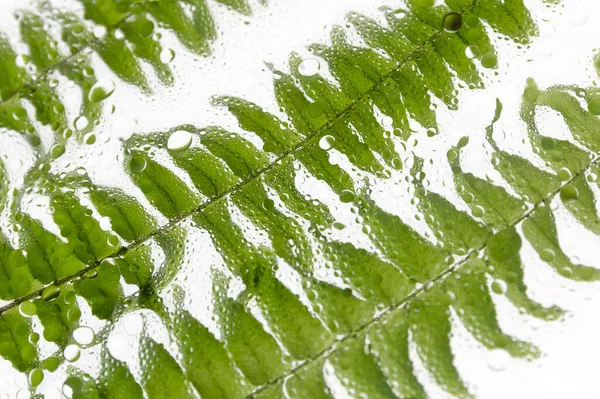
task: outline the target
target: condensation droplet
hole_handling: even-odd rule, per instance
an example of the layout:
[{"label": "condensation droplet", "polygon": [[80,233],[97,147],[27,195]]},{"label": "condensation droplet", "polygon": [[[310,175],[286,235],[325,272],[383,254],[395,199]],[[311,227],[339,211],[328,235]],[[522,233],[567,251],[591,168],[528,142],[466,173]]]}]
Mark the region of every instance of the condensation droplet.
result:
[{"label": "condensation droplet", "polygon": [[31,371],[29,375],[29,382],[33,387],[37,386],[42,382],[44,378],[44,374],[42,370],[36,368]]},{"label": "condensation droplet", "polygon": [[561,168],[558,173],[557,176],[561,181],[567,181],[571,179],[572,177],[571,171],[569,169],[565,168]]},{"label": "condensation droplet", "polygon": [[90,345],[94,340],[95,336],[94,332],[91,328],[87,327],[83,326],[85,327],[80,327],[74,330],[73,333],[73,339],[80,345]]},{"label": "condensation droplet", "polygon": [[325,135],[320,139],[319,143],[319,147],[324,150],[327,151],[333,148],[335,144],[335,139],[333,136],[329,135]]},{"label": "condensation droplet", "polygon": [[47,287],[42,291],[41,298],[46,301],[51,301],[58,297],[60,293],[60,289],[56,286],[52,285]]},{"label": "condensation droplet", "polygon": [[507,367],[510,360],[510,356],[506,350],[500,349],[494,349],[489,352],[487,356],[487,363],[489,368],[494,371],[504,371]]},{"label": "condensation droplet", "polygon": [[560,196],[563,201],[567,202],[577,200],[579,196],[579,190],[575,187],[571,185],[567,185],[562,188],[560,192]]},{"label": "condensation droplet", "polygon": [[352,191],[348,190],[342,190],[339,196],[340,201],[344,203],[349,203],[353,202],[355,198],[355,195]]},{"label": "condensation droplet", "polygon": [[74,362],[78,360],[80,356],[80,348],[73,344],[66,346],[63,352],[64,358],[69,362]]},{"label": "condensation droplet", "polygon": [[131,314],[126,316],[124,322],[124,328],[125,332],[129,335],[136,336],[142,332],[143,328],[143,320],[141,316],[137,314]]},{"label": "condensation droplet", "polygon": [[507,287],[508,289],[506,282],[500,279],[497,279],[492,282],[491,287],[492,291],[497,294],[502,295],[504,295],[507,291]]},{"label": "condensation droplet", "polygon": [[[113,93],[115,89],[115,85],[113,81],[105,79],[95,83],[92,87],[88,96],[89,102],[95,103],[99,102],[107,98]],[[79,129],[81,128],[75,126]]]},{"label": "condensation droplet", "polygon": [[93,29],[93,34],[97,39],[101,39],[106,35],[107,31],[106,27],[102,25],[96,25]]},{"label": "condensation droplet", "polygon": [[302,76],[306,76],[308,77],[316,75],[319,71],[320,67],[320,63],[317,59],[309,58],[304,60],[303,60],[298,67],[298,71]]},{"label": "condensation droplet", "polygon": [[18,391],[16,395],[16,399],[27,399],[31,398],[31,395],[28,389],[22,389]]},{"label": "condensation droplet", "polygon": [[79,116],[79,117],[75,119],[75,121],[74,125],[77,130],[82,130],[86,128],[89,124],[89,123],[88,119],[84,116]]},{"label": "condensation droplet", "polygon": [[132,157],[130,161],[130,170],[135,173],[139,173],[146,169],[147,163],[145,157],[137,155]]},{"label": "condensation droplet", "polygon": [[31,317],[35,315],[36,313],[36,306],[33,302],[28,301],[21,303],[19,306],[19,311],[22,316],[27,317]]},{"label": "condensation droplet", "polygon": [[175,56],[175,53],[172,49],[166,48],[161,51],[160,56],[160,61],[165,64],[169,63],[173,60]]},{"label": "condensation droplet", "polygon": [[462,15],[456,12],[451,12],[446,14],[443,18],[442,25],[445,31],[453,33],[459,31],[462,26]]},{"label": "condensation droplet", "polygon": [[66,149],[65,149],[64,145],[60,144],[56,144],[51,148],[50,153],[51,157],[55,159],[58,158],[64,154]]},{"label": "condensation droplet", "polygon": [[539,255],[541,259],[546,262],[550,262],[554,260],[555,258],[555,253],[552,249],[548,248],[541,250]]},{"label": "condensation droplet", "polygon": [[192,140],[192,135],[186,131],[181,130],[173,132],[169,137],[167,144],[167,148],[172,151],[181,151],[185,150],[190,147]]}]

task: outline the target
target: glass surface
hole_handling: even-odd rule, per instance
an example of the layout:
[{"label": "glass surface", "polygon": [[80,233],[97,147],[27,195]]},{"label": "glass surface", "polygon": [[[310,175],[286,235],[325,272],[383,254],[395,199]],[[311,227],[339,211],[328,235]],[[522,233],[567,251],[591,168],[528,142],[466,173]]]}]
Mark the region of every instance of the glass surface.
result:
[{"label": "glass surface", "polygon": [[600,143],[600,58],[597,27],[600,5],[592,1],[520,0],[291,1],[201,0],[65,0],[3,1],[0,20],[0,394],[8,397],[131,398],[201,397],[206,398],[455,398],[595,398],[600,389],[594,375],[599,357],[600,257],[599,169]]}]

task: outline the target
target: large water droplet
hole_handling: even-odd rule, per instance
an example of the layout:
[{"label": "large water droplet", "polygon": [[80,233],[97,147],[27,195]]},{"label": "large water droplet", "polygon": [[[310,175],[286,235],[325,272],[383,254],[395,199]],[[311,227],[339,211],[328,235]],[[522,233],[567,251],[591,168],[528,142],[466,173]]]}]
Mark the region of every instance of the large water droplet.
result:
[{"label": "large water droplet", "polygon": [[84,116],[79,116],[79,117],[75,119],[75,121],[74,125],[77,130],[82,130],[86,128],[89,124],[89,123],[88,119]]},{"label": "large water droplet", "polygon": [[595,115],[600,115],[600,96],[598,96],[591,98],[588,102],[588,108],[589,112]]},{"label": "large water droplet", "polygon": [[309,58],[304,60],[303,60],[298,67],[298,71],[302,76],[306,76],[308,77],[316,75],[319,71],[320,67],[320,63],[317,59]]},{"label": "large water droplet", "polygon": [[83,326],[85,327],[80,327],[74,330],[73,333],[73,339],[80,345],[90,345],[94,340],[95,336],[94,332],[91,328],[87,327]]},{"label": "large water droplet", "polygon": [[97,39],[101,39],[106,35],[107,31],[106,27],[102,25],[96,25],[93,29],[92,33]]},{"label": "large water droplet", "polygon": [[69,362],[74,362],[78,360],[80,356],[80,349],[76,345],[72,344],[66,347],[63,352],[64,358]]},{"label": "large water droplet", "polygon": [[46,301],[50,301],[53,300],[59,296],[60,293],[60,289],[56,286],[52,285],[45,288],[42,293],[41,298]]},{"label": "large water droplet", "polygon": [[571,171],[569,169],[565,168],[561,168],[558,173],[557,176],[561,181],[567,181],[571,179],[572,177]]},{"label": "large water droplet", "polygon": [[140,155],[134,155],[130,161],[130,170],[135,173],[139,173],[146,169],[147,163],[145,157],[144,157]]},{"label": "large water droplet", "polygon": [[18,391],[16,395],[16,399],[27,399],[31,398],[31,394],[28,389],[22,389]]},{"label": "large water droplet", "polygon": [[179,130],[181,131],[176,131],[172,133],[169,137],[167,144],[167,148],[172,151],[181,151],[185,150],[190,147],[192,140],[192,136],[188,131]]},{"label": "large water droplet", "polygon": [[61,156],[65,153],[65,149],[64,145],[60,144],[56,144],[51,148],[50,153],[51,157],[55,159],[60,157]]},{"label": "large water droplet", "polygon": [[487,363],[489,368],[494,371],[504,371],[507,367],[510,360],[510,356],[506,350],[500,349],[494,349],[489,352],[487,358]]},{"label": "large water droplet", "polygon": [[560,192],[560,196],[562,200],[566,202],[569,201],[573,201],[579,198],[579,192],[577,188],[571,185],[567,185],[562,188]]},{"label": "large water droplet", "polygon": [[339,196],[340,201],[344,203],[349,203],[354,201],[355,199],[355,195],[352,191],[348,190],[342,190]]},{"label": "large water droplet", "polygon": [[541,250],[539,255],[541,259],[546,262],[550,262],[554,260],[555,258],[555,253],[552,249],[548,248]]},{"label": "large water droplet", "polygon": [[169,63],[173,60],[175,56],[175,53],[172,49],[166,48],[161,51],[160,56],[160,61],[165,64]]},{"label": "large water droplet", "polygon": [[456,12],[450,12],[443,17],[442,24],[443,28],[448,32],[457,32],[462,26],[462,15]]},{"label": "large water droplet", "polygon": [[142,332],[143,328],[143,321],[142,317],[138,314],[130,314],[125,318],[124,323],[124,328],[125,332],[129,335],[136,336]]},{"label": "large water droplet", "polygon": [[319,143],[319,147],[324,150],[327,151],[333,148],[335,144],[335,139],[333,136],[329,135],[325,135],[320,139]]},{"label": "large water droplet", "polygon": [[37,386],[42,382],[44,378],[44,374],[42,370],[36,368],[31,371],[29,375],[29,382],[33,387]]},{"label": "large water droplet", "polygon": [[481,65],[485,68],[492,69],[490,68],[495,68],[497,65],[498,60],[496,55],[491,53],[487,53],[482,56],[480,62],[481,60]]},{"label": "large water droplet", "polygon": [[94,84],[89,93],[88,98],[90,102],[95,103],[99,102],[105,99],[111,95],[114,91],[115,87],[114,83],[110,80],[102,80]]},{"label": "large water droplet", "polygon": [[36,313],[36,306],[33,302],[28,301],[21,303],[19,306],[19,311],[22,316],[27,317],[31,317],[35,315]]},{"label": "large water droplet", "polygon": [[492,282],[491,288],[493,292],[500,295],[504,295],[507,291],[507,286],[506,282],[500,279],[497,279]]}]

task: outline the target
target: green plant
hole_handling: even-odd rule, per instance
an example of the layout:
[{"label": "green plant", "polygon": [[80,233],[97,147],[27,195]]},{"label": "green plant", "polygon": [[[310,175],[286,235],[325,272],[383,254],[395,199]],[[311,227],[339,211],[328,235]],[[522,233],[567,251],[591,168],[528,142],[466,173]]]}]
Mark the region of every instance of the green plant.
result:
[{"label": "green plant", "polygon": [[[150,92],[141,64],[147,62],[165,85],[173,79],[169,68],[159,61],[161,50],[147,21],[160,21],[192,51],[206,53],[215,34],[204,1],[191,2],[194,17],[166,12],[185,2],[174,1],[131,3],[83,1],[86,19],[105,25],[110,33],[97,41],[88,34],[70,35],[84,25],[74,14],[51,13],[63,26],[62,40],[71,47],[69,59],[63,62],[37,16],[24,13],[20,22],[38,78],[32,81],[15,63],[16,55],[6,40],[0,48],[0,61],[9,73],[1,88],[0,125],[25,135],[36,158],[18,190],[2,172],[3,216],[7,230],[0,257],[0,298],[8,302],[0,309],[0,354],[18,370],[29,375],[33,393],[42,376],[64,368],[73,397],[189,397],[194,391],[207,398],[266,397],[330,397],[323,370],[332,368],[355,397],[425,397],[409,356],[409,340],[438,385],[457,397],[471,397],[454,366],[450,343],[452,311],[485,348],[503,348],[515,357],[537,357],[537,347],[505,334],[498,324],[490,291],[499,292],[525,313],[548,321],[562,315],[559,306],[545,307],[528,298],[519,250],[526,240],[546,263],[567,279],[590,282],[600,278],[599,270],[572,262],[561,250],[550,203],[555,196],[587,230],[600,234],[593,189],[598,166],[598,89],[558,86],[540,90],[533,81],[527,82],[521,101],[521,120],[525,123],[531,147],[545,167],[501,149],[493,130],[503,111],[500,101],[485,133],[494,166],[509,187],[495,184],[462,170],[461,155],[469,146],[468,136],[461,139],[437,165],[450,165],[457,194],[468,207],[463,208],[430,188],[424,165],[435,160],[398,154],[396,147],[413,136],[416,124],[429,138],[438,135],[437,115],[431,104],[438,100],[449,109],[457,109],[456,89],[483,90],[483,74],[494,69],[498,55],[487,27],[523,46],[537,30],[522,0],[448,0],[444,6],[429,7],[426,1],[412,0],[402,10],[381,9],[387,27],[359,14],[349,14],[347,28],[333,28],[330,45],[314,44],[309,50],[326,62],[334,81],[297,72],[302,59],[296,54],[289,56],[290,73],[273,70],[276,101],[286,118],[279,117],[244,99],[224,96],[213,99],[216,106],[224,108],[238,121],[241,133],[217,127],[177,126],[167,131],[135,134],[123,142],[123,166],[138,192],[97,185],[86,170],[55,167],[69,146],[91,141],[95,122],[103,115],[102,99],[111,93],[98,85],[84,48],[91,48],[121,80]],[[141,313],[164,328],[177,353],[144,330],[140,338],[137,371],[114,357],[106,346],[112,330],[130,313]],[[207,321],[196,318],[185,305],[193,295],[173,282],[191,260],[203,260],[196,250],[218,253],[218,264],[202,270],[210,281],[211,297],[206,300]],[[399,176],[431,233],[424,235],[398,216],[385,210],[373,197],[374,182],[385,181],[391,186]],[[80,369],[66,349],[74,342],[73,333],[88,317],[103,321],[91,344],[99,353],[101,372],[95,377]],[[54,72],[74,81],[83,93],[81,113],[89,124],[74,132],[52,84]],[[537,127],[535,116],[541,106],[561,114],[574,141],[552,139]],[[365,242],[342,240],[336,232],[347,228],[333,215],[349,208]],[[325,185],[334,199],[326,203],[304,193],[297,180],[307,175]],[[26,211],[32,195],[49,199],[47,208],[57,231]],[[168,140],[176,131],[190,136],[183,148],[169,149]],[[51,145],[42,142],[35,120],[53,130]],[[54,344],[52,355],[38,350],[41,330],[43,340]],[[329,162],[332,148],[345,156],[346,164]],[[351,29],[366,45],[358,47],[345,37]],[[135,51],[110,35],[119,28]],[[249,13],[246,2],[228,2],[238,12]],[[477,46],[479,58],[466,57],[468,46]],[[34,105],[35,118],[23,106],[23,100]],[[197,234],[205,236],[208,247],[198,244]],[[139,202],[140,195],[152,206],[152,211]],[[243,287],[231,294],[232,284]]]}]

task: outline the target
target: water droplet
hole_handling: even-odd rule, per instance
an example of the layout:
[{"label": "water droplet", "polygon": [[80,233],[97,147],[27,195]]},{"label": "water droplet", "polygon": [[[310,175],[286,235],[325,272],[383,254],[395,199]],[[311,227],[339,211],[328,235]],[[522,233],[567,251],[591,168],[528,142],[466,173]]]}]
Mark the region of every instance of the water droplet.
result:
[{"label": "water droplet", "polygon": [[474,45],[469,45],[465,50],[465,54],[467,57],[467,58],[471,59],[479,57],[480,53],[480,50],[478,46]]},{"label": "water droplet", "polygon": [[97,277],[98,273],[97,269],[91,269],[83,275],[83,277],[88,279],[92,279],[96,277]]},{"label": "water droplet", "polygon": [[146,169],[147,163],[145,157],[144,157],[140,155],[136,155],[134,156],[133,156],[130,162],[130,170],[135,173],[139,173]]},{"label": "water droplet", "polygon": [[598,96],[591,98],[588,102],[588,108],[589,112],[595,115],[600,115],[600,96]]},{"label": "water droplet", "polygon": [[31,395],[28,389],[22,389],[18,391],[16,395],[16,399],[27,399],[31,398]]},{"label": "water droplet", "polygon": [[27,115],[27,113],[25,109],[20,107],[13,112],[13,118],[16,120],[20,120],[26,117]]},{"label": "water droplet", "polygon": [[39,342],[40,335],[38,333],[32,332],[33,333],[29,334],[28,339],[30,343],[35,344],[38,342]]},{"label": "water droplet", "polygon": [[272,211],[275,207],[274,201],[270,199],[266,199],[262,204],[264,209],[268,211]]},{"label": "water droplet", "polygon": [[556,142],[554,139],[547,137],[543,137],[541,141],[541,145],[543,149],[548,150],[554,150],[556,147]]},{"label": "water droplet", "polygon": [[456,150],[452,149],[447,152],[447,156],[449,161],[453,161],[457,159],[458,158],[458,154]]},{"label": "water droplet", "polygon": [[162,50],[160,54],[160,61],[165,64],[166,64],[170,63],[173,60],[175,56],[175,52],[171,49],[166,48]]},{"label": "water droplet", "polygon": [[33,302],[28,301],[21,303],[19,306],[19,311],[22,316],[27,317],[31,317],[35,315],[36,313],[36,306]]},{"label": "water droplet", "polygon": [[580,2],[572,2],[567,9],[566,15],[569,22],[574,26],[581,26],[587,22],[589,18],[590,12],[585,6],[581,4],[576,4]]},{"label": "water droplet", "polygon": [[560,192],[560,196],[563,201],[572,201],[577,200],[579,196],[579,192],[577,188],[571,185],[567,185],[562,188]]},{"label": "water droplet", "polygon": [[44,374],[42,370],[36,368],[31,371],[29,375],[29,382],[33,387],[37,386],[42,382],[44,378]]},{"label": "water droplet", "polygon": [[491,53],[487,53],[481,57],[481,65],[485,68],[492,69],[490,68],[495,68],[497,65],[497,57],[496,55]]},{"label": "water droplet", "polygon": [[167,144],[167,148],[172,151],[181,151],[185,150],[190,147],[192,140],[192,136],[188,131],[179,130],[181,131],[176,131],[172,133],[169,137]]},{"label": "water droplet", "polygon": [[56,286],[52,285],[45,288],[42,293],[41,298],[46,301],[51,301],[58,297],[60,293],[60,289]]},{"label": "water droplet", "polygon": [[50,372],[54,372],[60,365],[60,360],[58,357],[52,356],[45,359],[42,363],[44,368]]},{"label": "water droplet", "polygon": [[561,168],[563,169],[560,169],[557,175],[558,179],[562,181],[567,181],[571,179],[572,177],[571,171],[570,170],[566,168]]},{"label": "water droplet", "polygon": [[312,76],[316,75],[319,71],[320,67],[320,63],[317,59],[309,58],[304,60],[303,60],[298,67],[298,72],[303,76],[309,77]]},{"label": "water droplet", "polygon": [[50,154],[52,158],[56,159],[58,158],[64,154],[66,149],[65,149],[64,145],[60,144],[57,144],[53,146],[50,151]]},{"label": "water droplet", "polygon": [[442,24],[443,28],[448,32],[453,33],[459,31],[462,26],[462,15],[456,12],[450,12],[443,17]]},{"label": "water droplet", "polygon": [[63,353],[65,360],[72,363],[78,360],[80,356],[80,348],[73,344],[70,344],[64,349]]},{"label": "water droplet", "polygon": [[494,371],[504,371],[507,367],[510,360],[510,356],[506,350],[500,349],[494,349],[489,352],[487,356],[487,363],[489,368]]},{"label": "water droplet", "polygon": [[506,282],[500,279],[497,279],[492,282],[491,287],[492,291],[497,294],[501,295],[505,294],[507,290],[507,286]]},{"label": "water droplet", "polygon": [[406,16],[406,12],[402,10],[397,10],[399,11],[394,12],[394,14],[393,14],[396,19],[402,19]]},{"label": "water droplet", "polygon": [[85,327],[80,327],[74,330],[73,333],[73,339],[80,345],[90,345],[94,340],[95,336],[94,332],[91,328],[87,327],[83,326]]},{"label": "water droplet", "polygon": [[335,139],[333,136],[329,135],[325,135],[320,139],[319,143],[319,147],[324,150],[327,151],[333,148],[335,144]]},{"label": "water droplet", "polygon": [[484,208],[478,205],[477,205],[472,208],[472,213],[474,217],[478,217],[479,218],[483,217],[485,215],[485,211]]},{"label": "water droplet", "polygon": [[137,28],[140,35],[146,37],[150,36],[154,30],[154,23],[148,19],[144,19],[139,21]]},{"label": "water droplet", "polygon": [[541,250],[539,255],[541,259],[546,262],[550,262],[554,260],[555,258],[555,253],[552,249],[548,248]]},{"label": "water droplet", "polygon": [[97,103],[105,99],[111,95],[114,91],[115,87],[114,83],[109,79],[99,81],[93,85],[88,95],[89,101],[93,103]]},{"label": "water droplet", "polygon": [[342,190],[339,196],[340,201],[344,203],[349,203],[353,202],[355,198],[355,194],[352,191],[348,190]]},{"label": "water droplet", "polygon": [[74,125],[77,130],[82,130],[86,128],[89,124],[89,123],[88,119],[84,116],[79,116],[79,117],[75,119]]},{"label": "water droplet", "polygon": [[95,143],[96,142],[96,138],[95,134],[89,133],[87,134],[86,134],[84,138],[84,142],[89,145],[91,145]]},{"label": "water droplet", "polygon": [[131,314],[125,317],[124,324],[124,328],[125,332],[129,335],[136,336],[142,332],[143,328],[143,321],[142,317],[138,314]]},{"label": "water droplet", "polygon": [[320,102],[313,102],[308,104],[308,115],[312,118],[316,119],[322,116],[324,112],[324,108]]},{"label": "water droplet", "polygon": [[107,31],[106,27],[102,25],[96,25],[93,29],[93,34],[97,39],[101,39],[106,35]]}]

